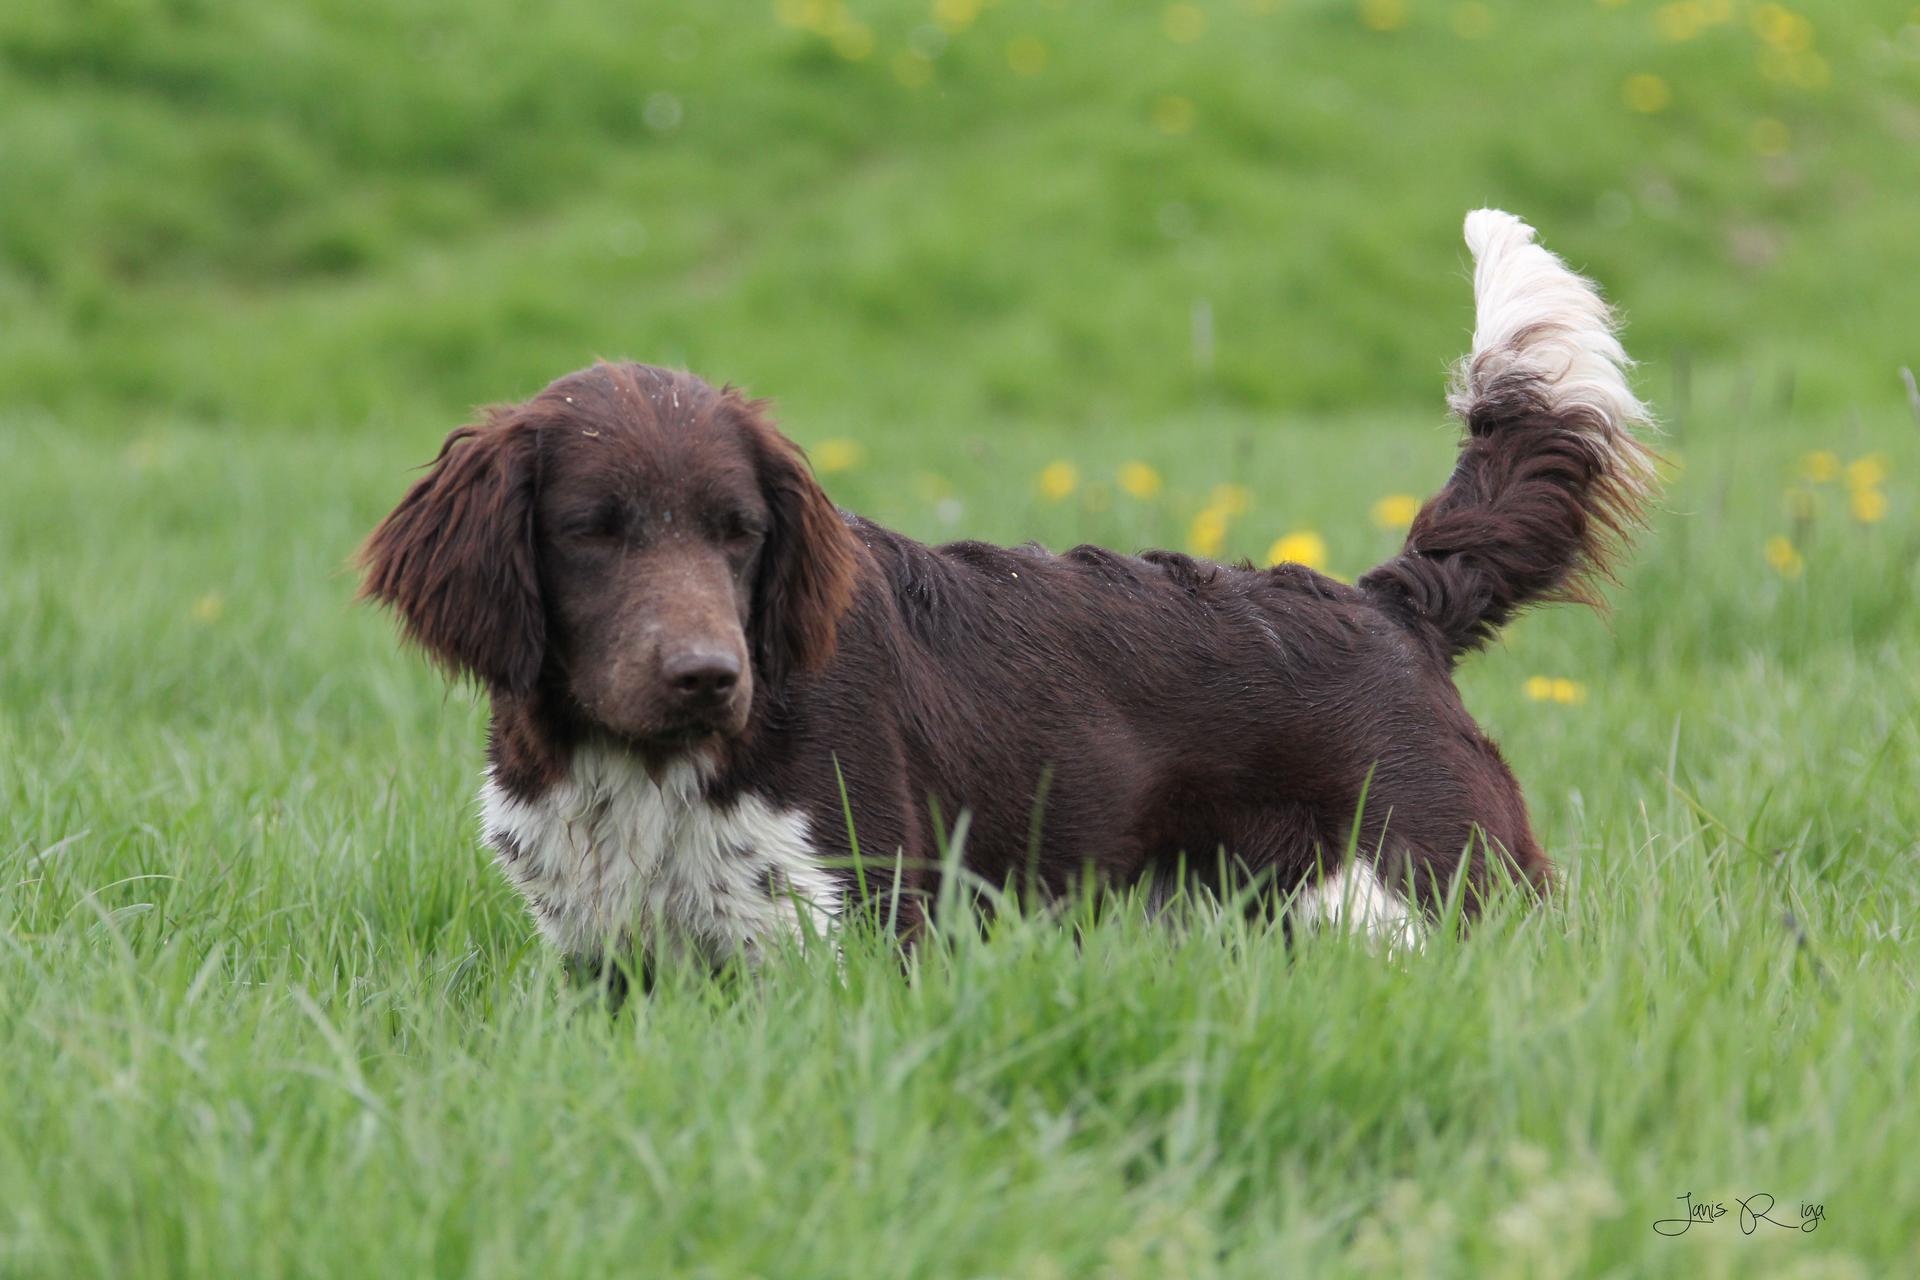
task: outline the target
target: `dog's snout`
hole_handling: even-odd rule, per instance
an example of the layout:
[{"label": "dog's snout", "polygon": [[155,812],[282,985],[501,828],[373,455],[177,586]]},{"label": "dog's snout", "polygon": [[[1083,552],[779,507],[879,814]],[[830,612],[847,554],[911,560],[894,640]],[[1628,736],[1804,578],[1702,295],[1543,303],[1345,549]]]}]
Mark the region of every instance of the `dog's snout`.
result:
[{"label": "dog's snout", "polygon": [[738,683],[742,672],[742,662],[736,654],[716,649],[693,649],[672,655],[663,663],[663,677],[668,688],[678,697],[687,702],[716,702],[731,694]]}]

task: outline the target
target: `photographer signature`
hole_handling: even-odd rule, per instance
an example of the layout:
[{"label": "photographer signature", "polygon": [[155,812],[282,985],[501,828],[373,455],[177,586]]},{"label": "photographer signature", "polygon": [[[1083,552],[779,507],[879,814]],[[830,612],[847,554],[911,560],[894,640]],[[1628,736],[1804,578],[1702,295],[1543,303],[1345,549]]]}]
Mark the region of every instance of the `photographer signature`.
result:
[{"label": "photographer signature", "polygon": [[[1733,1197],[1739,1208],[1739,1227],[1743,1234],[1752,1235],[1763,1222],[1781,1229],[1810,1234],[1825,1220],[1825,1204],[1804,1202],[1800,1204],[1798,1221],[1785,1221],[1773,1216],[1777,1203],[1771,1194],[1761,1192],[1745,1197]],[[1704,1201],[1696,1203],[1689,1191],[1675,1198],[1682,1199],[1685,1212],[1682,1216],[1653,1222],[1653,1229],[1662,1235],[1675,1236],[1684,1234],[1697,1224],[1711,1225],[1730,1213],[1725,1201]],[[1783,1216],[1787,1211],[1782,1207],[1779,1211]]]}]

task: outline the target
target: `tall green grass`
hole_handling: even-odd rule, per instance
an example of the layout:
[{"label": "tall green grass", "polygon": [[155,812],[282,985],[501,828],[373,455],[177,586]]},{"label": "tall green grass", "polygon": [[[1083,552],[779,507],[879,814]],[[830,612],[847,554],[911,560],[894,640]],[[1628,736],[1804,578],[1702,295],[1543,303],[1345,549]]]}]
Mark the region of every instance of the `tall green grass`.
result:
[{"label": "tall green grass", "polygon": [[[0,21],[0,714],[0,1275],[231,1274],[1863,1276],[1920,1272],[1914,922],[1920,907],[1920,438],[1895,374],[1920,359],[1907,188],[1920,94],[1920,17],[1906,5],[1807,5],[1804,32],[1757,5],[1204,4],[1192,15],[1002,0],[946,36],[924,86],[906,55],[937,46],[925,5],[853,6],[868,52],[827,5],[571,6],[25,2]],[[1509,755],[1566,882],[1549,902],[1394,958],[1329,934],[1294,947],[1231,918],[1154,925],[1135,904],[943,934],[910,967],[863,929],[744,981],[674,981],[613,1019],[572,989],[479,847],[473,809],[485,709],[398,648],[387,620],[353,607],[347,555],[471,403],[522,395],[598,353],[681,363],[774,396],[839,502],[919,536],[1183,546],[1219,484],[1249,486],[1220,553],[1260,557],[1280,534],[1313,530],[1348,577],[1392,551],[1375,499],[1432,491],[1451,463],[1438,392],[1471,318],[1457,219],[1480,202],[1515,208],[1624,304],[1644,390],[1666,417],[1670,488],[1602,619],[1570,609],[1529,616],[1460,673],[1467,702]],[[1736,1195],[1825,1205],[1816,1231],[1739,1233]],[[1675,1240],[1652,1231],[1686,1191],[1734,1211]],[[1648,115],[1622,96],[1635,75],[1659,75],[1671,101]],[[1143,500],[1116,482],[1122,462],[1151,466],[1164,488]],[[1050,500],[1036,479],[1054,461],[1077,468],[1073,492]],[[1038,75],[1010,65],[1015,40],[1045,49]]]}]

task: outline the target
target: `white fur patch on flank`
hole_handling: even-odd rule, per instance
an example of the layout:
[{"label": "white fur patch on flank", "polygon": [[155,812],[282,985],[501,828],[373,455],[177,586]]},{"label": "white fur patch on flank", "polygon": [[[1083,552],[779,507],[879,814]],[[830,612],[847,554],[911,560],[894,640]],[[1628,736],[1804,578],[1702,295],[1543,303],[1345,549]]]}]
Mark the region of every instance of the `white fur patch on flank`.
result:
[{"label": "white fur patch on flank", "polygon": [[1423,946],[1424,923],[1415,909],[1399,894],[1387,887],[1371,867],[1357,859],[1302,891],[1295,900],[1289,916],[1295,924],[1308,929],[1325,927],[1361,933],[1374,947],[1382,946],[1390,953],[1403,949],[1418,950]]},{"label": "white fur patch on flank", "polygon": [[489,776],[480,794],[483,834],[504,872],[525,897],[543,935],[565,955],[594,960],[636,945],[650,954],[692,951],[715,964],[802,929],[823,933],[840,911],[841,887],[818,860],[805,815],[746,793],[721,806],[704,798],[710,767],[690,760],[672,763],[657,784],[631,755],[614,747],[594,746],[577,750],[567,779],[531,802],[513,798]]},{"label": "white fur patch on flank", "polygon": [[1475,259],[1476,324],[1470,354],[1456,372],[1449,405],[1465,421],[1481,399],[1497,392],[1501,383],[1517,375],[1533,380],[1554,410],[1601,445],[1616,483],[1630,495],[1645,496],[1653,483],[1653,460],[1631,428],[1652,425],[1650,410],[1633,394],[1624,372],[1632,364],[1616,336],[1613,314],[1593,283],[1569,269],[1560,258],[1534,241],[1535,230],[1512,214],[1484,208],[1467,214],[1464,237]]}]

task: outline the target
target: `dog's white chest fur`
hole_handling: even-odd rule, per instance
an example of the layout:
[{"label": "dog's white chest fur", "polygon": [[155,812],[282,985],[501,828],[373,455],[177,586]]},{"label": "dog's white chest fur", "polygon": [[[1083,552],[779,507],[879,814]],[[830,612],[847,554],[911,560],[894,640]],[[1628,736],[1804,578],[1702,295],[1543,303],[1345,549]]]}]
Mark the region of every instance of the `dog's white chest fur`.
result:
[{"label": "dog's white chest fur", "polygon": [[510,797],[489,775],[481,793],[483,833],[505,873],[526,898],[544,936],[565,954],[589,960],[638,945],[642,951],[691,949],[716,963],[803,928],[821,933],[840,908],[840,889],[811,844],[806,816],[745,793],[720,806],[705,799],[703,766],[688,760],[671,765],[657,782],[627,753],[605,746],[577,750],[568,777],[531,802]]}]

